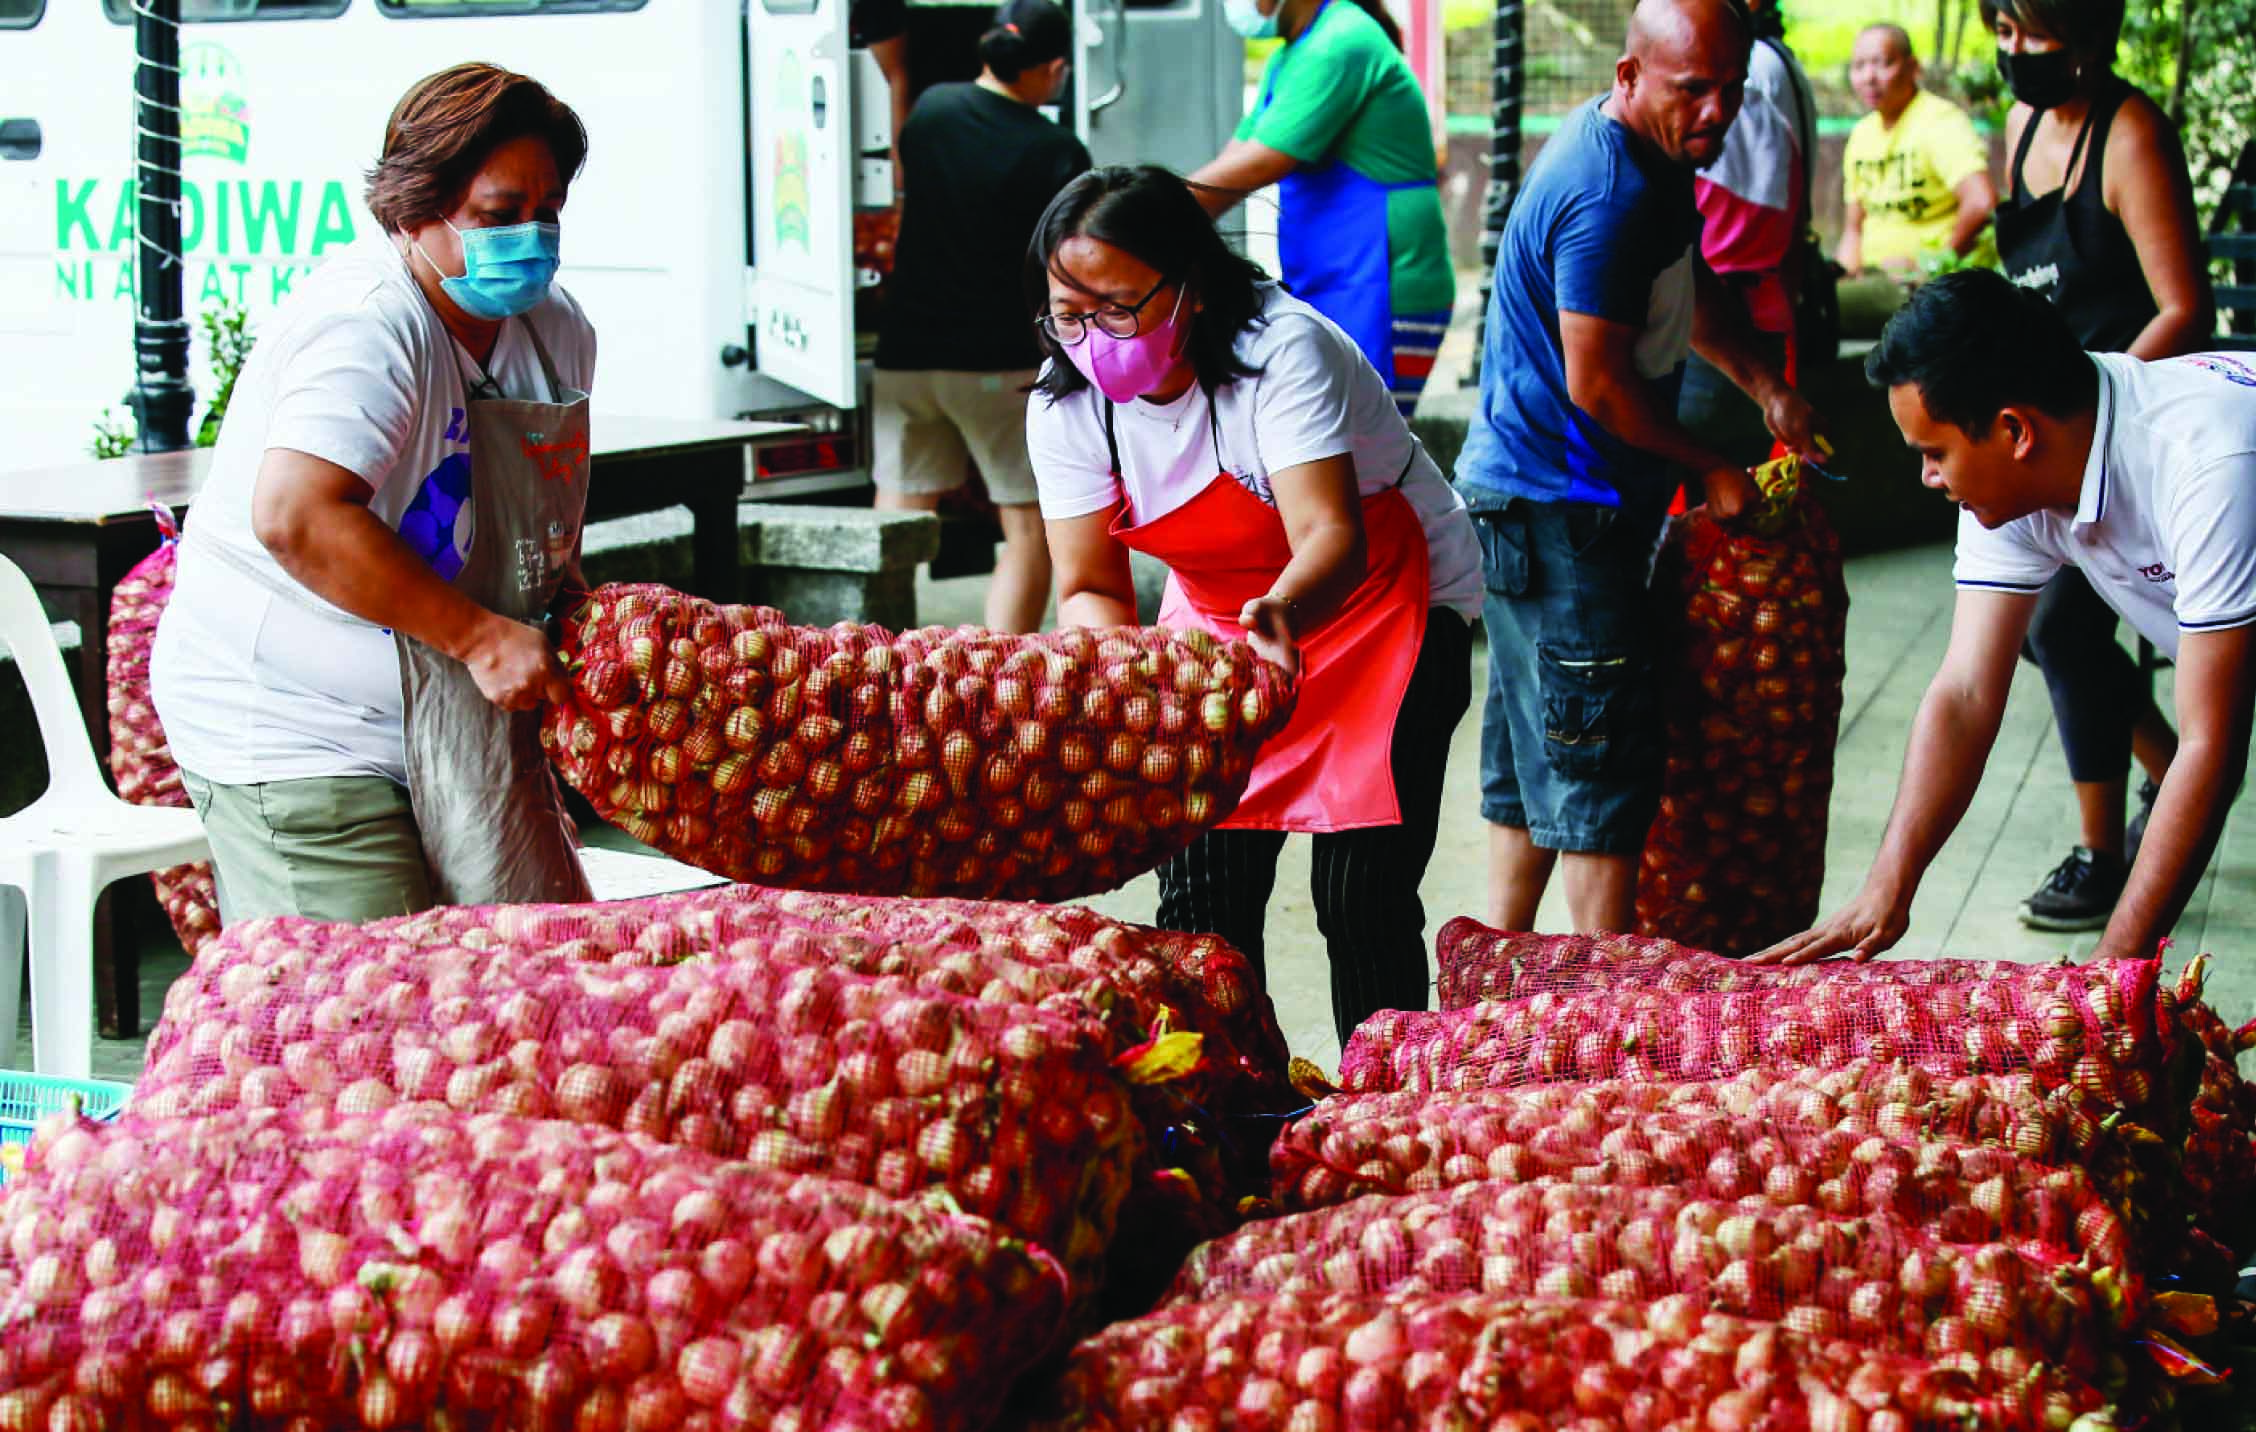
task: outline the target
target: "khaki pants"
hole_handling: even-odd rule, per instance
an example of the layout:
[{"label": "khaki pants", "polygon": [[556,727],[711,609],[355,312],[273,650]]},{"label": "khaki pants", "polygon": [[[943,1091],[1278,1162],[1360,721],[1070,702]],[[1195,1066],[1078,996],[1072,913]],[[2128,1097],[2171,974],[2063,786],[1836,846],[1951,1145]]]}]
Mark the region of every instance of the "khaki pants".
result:
[{"label": "khaki pants", "polygon": [[212,847],[223,925],[262,916],[293,915],[328,921],[359,922],[420,911],[433,905],[424,853],[407,790],[387,778],[371,776],[311,778],[238,786],[216,785],[183,770],[183,783]]},{"label": "khaki pants", "polygon": [[1039,499],[1025,443],[1027,388],[1036,375],[1031,371],[996,373],[876,369],[873,378],[873,482],[882,490],[920,497],[953,491],[968,480],[967,460],[976,464],[991,501],[999,505],[1032,505]]}]

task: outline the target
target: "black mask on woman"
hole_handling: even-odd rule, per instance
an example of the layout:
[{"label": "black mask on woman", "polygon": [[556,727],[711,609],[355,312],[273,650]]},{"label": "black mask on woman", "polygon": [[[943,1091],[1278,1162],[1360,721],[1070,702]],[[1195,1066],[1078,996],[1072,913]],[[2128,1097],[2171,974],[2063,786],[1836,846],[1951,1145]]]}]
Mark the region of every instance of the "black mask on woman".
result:
[{"label": "black mask on woman", "polygon": [[2077,66],[2068,48],[2046,51],[2024,51],[2017,54],[2001,49],[1997,52],[1997,68],[2015,99],[2037,111],[2044,111],[2065,103],[2075,95],[2078,81]]}]

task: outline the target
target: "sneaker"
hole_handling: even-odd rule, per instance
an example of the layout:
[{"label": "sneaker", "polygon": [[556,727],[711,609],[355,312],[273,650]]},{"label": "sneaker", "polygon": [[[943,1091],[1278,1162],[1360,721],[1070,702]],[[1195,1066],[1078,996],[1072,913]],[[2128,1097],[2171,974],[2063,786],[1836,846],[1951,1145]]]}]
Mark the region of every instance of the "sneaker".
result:
[{"label": "sneaker", "polygon": [[2140,808],[2126,826],[2125,855],[2126,864],[2135,863],[2158,793],[2158,783],[2147,779],[2140,786],[2137,793]]},{"label": "sneaker", "polygon": [[2078,846],[2049,874],[2037,890],[2023,902],[2021,921],[2032,928],[2056,931],[2078,931],[2104,928],[2127,879],[2128,867],[2119,856]]}]

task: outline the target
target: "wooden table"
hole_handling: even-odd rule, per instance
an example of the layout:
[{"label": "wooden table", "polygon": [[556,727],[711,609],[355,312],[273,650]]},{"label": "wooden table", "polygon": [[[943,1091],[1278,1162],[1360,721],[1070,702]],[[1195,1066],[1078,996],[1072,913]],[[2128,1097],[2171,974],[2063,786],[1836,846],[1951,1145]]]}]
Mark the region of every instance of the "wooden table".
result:
[{"label": "wooden table", "polygon": [[[73,676],[78,699],[98,756],[108,752],[106,669],[108,616],[112,591],[128,570],[159,545],[152,502],[184,517],[200,493],[214,454],[197,449],[0,473],[0,553],[17,562],[40,593],[52,619],[77,623],[81,640]],[[797,424],[596,415],[591,420],[591,477],[586,515],[591,521],[686,506],[692,515],[693,580],[700,595],[728,603],[740,594],[738,508],[748,484],[747,448],[803,430]],[[107,938],[98,938],[98,991],[105,1027],[138,1032],[138,988],[129,961],[109,960]]]}]

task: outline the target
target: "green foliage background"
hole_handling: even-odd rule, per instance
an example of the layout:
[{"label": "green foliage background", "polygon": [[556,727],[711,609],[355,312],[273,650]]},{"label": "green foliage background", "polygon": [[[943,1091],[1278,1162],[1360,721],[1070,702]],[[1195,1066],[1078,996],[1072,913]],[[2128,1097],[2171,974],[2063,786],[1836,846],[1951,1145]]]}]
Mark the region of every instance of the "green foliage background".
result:
[{"label": "green foliage background", "polygon": [[[199,316],[215,386],[193,439],[195,447],[214,447],[240,373],[255,341],[245,306],[223,298],[206,306]],[[139,439],[132,413],[105,407],[95,420],[87,448],[90,455],[98,459],[118,458],[134,451]]]},{"label": "green foliage background", "polygon": [[[2205,215],[2238,153],[2256,134],[2256,0],[2130,0],[2117,68],[2165,107],[2179,123]],[[1993,47],[1982,27],[1976,0],[1780,0],[1788,21],[1787,38],[1818,86],[1827,116],[1851,119],[1860,109],[1847,87],[1846,67],[1855,36],[1865,25],[1885,19],[1905,26],[1927,70],[1928,83],[1992,121],[2002,118]],[[1628,0],[1529,0],[1531,13],[1539,10],[1611,42]],[[1493,24],[1494,0],[1444,0],[1446,25],[1452,32],[1485,31]],[[1529,56],[1530,75],[1543,72],[1547,57],[1538,52]],[[1459,33],[1452,46],[1472,38]]]}]

